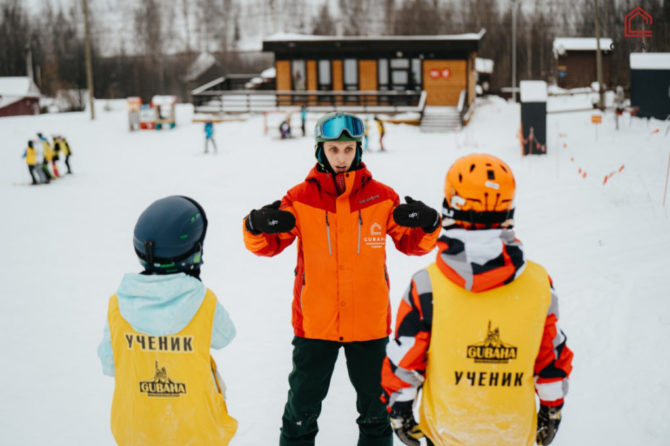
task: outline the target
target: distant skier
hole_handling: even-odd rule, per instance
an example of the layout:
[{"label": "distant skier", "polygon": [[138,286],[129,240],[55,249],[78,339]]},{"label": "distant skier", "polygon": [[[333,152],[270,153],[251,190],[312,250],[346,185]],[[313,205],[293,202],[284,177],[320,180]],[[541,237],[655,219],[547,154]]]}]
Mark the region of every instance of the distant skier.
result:
[{"label": "distant skier", "polygon": [[303,106],[301,106],[301,126],[302,136],[305,137],[306,135],[306,108],[303,104]]},{"label": "distant skier", "polygon": [[41,139],[33,140],[33,146],[35,149],[36,155],[37,171],[40,176],[40,182],[49,184],[52,178],[48,168],[48,164],[45,158],[44,151],[44,146]]},{"label": "distant skier", "polygon": [[52,144],[53,149],[52,162],[52,169],[56,177],[60,177],[60,173],[58,169],[57,163],[60,159],[60,151],[61,149],[58,135],[54,135],[52,138],[53,143]]},{"label": "distant skier", "polygon": [[70,158],[72,154],[72,150],[66,138],[61,135],[60,136],[60,142],[61,150],[64,154],[65,155],[65,159],[64,161],[66,166],[68,170],[67,174],[72,174],[71,167],[69,161]]},{"label": "distant skier", "polygon": [[280,124],[279,128],[280,134],[280,138],[283,139],[289,138],[292,136],[291,133],[291,128],[290,123],[291,117],[289,113],[285,118]]},{"label": "distant skier", "polygon": [[26,161],[30,175],[32,180],[32,184],[35,185],[39,184],[39,175],[37,172],[36,152],[33,146],[33,141],[29,140],[28,145],[24,152],[23,157]]},{"label": "distant skier", "polygon": [[369,130],[370,124],[369,117],[366,116],[364,123],[365,128],[364,132],[363,143],[363,151],[365,151],[369,150]]},{"label": "distant skier", "polygon": [[363,122],[356,116],[345,113],[328,113],[319,119],[315,127],[317,165],[310,171],[306,180],[289,190],[282,200],[252,211],[244,220],[244,242],[248,250],[260,256],[276,256],[297,239],[298,259],[295,274],[293,305],[293,369],[289,377],[290,388],[282,422],[280,446],[312,446],[318,431],[317,421],[340,349],[344,348],[349,376],[357,394],[359,446],[391,446],[393,440],[386,410],[379,398],[381,365],[390,331],[389,281],[385,263],[387,235],[391,237],[397,249],[408,255],[424,255],[434,248],[439,231],[440,219],[437,211],[408,197],[407,204],[401,204],[394,189],[375,180],[361,160],[362,152]]},{"label": "distant skier", "polygon": [[376,121],[379,137],[380,150],[383,151],[385,150],[383,144],[383,140],[385,132],[385,128],[382,120],[377,116],[375,116],[374,119]]},{"label": "distant skier", "polygon": [[141,214],[135,226],[133,239],[134,249],[144,270],[140,274],[129,273],[124,276],[116,293],[109,300],[107,322],[98,352],[105,374],[116,378],[111,414],[111,429],[118,445],[227,445],[237,430],[237,423],[228,413],[224,397],[225,388],[209,350],[224,348],[235,337],[235,328],[226,311],[212,292],[199,279],[207,222],[205,211],[195,200],[181,196],[171,196],[154,202]]},{"label": "distant skier", "polygon": [[[425,435],[429,445],[497,445],[520,446],[547,445],[553,440],[561,420],[561,410],[567,390],[573,354],[566,344],[566,337],[558,325],[558,299],[551,280],[543,267],[525,258],[523,247],[513,232],[515,180],[508,165],[493,155],[473,154],[458,159],[447,172],[443,206],[443,230],[438,242],[437,261],[415,274],[398,308],[395,336],[388,346],[382,374],[383,397],[390,411],[393,429],[402,442],[411,446],[419,446],[419,439]],[[414,419],[413,408],[419,389],[422,389],[419,425]],[[540,408],[536,414],[535,392],[539,396]]]},{"label": "distant skier", "polygon": [[204,129],[205,133],[205,148],[204,153],[207,154],[208,152],[208,146],[210,142],[213,146],[215,154],[219,152],[215,141],[213,137],[214,133],[214,129],[213,122],[210,120],[205,123]]}]

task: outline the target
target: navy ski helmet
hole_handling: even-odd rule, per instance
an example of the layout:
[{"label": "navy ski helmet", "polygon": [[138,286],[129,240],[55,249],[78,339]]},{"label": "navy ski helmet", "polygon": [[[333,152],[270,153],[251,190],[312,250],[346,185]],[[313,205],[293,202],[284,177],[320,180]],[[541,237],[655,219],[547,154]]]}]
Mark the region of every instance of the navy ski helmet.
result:
[{"label": "navy ski helmet", "polygon": [[193,199],[183,196],[170,196],[158,200],[151,204],[140,216],[135,226],[133,240],[135,251],[145,270],[155,273],[164,274],[179,272],[190,272],[197,273],[202,263],[203,245],[207,227],[207,219],[203,208]]}]

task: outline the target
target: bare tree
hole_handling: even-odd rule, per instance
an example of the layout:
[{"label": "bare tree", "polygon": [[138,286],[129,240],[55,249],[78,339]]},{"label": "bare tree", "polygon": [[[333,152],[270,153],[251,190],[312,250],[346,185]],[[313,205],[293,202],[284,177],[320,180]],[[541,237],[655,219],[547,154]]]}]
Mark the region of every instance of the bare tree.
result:
[{"label": "bare tree", "polygon": [[26,71],[26,48],[31,42],[31,32],[29,20],[20,0],[9,0],[4,2],[0,8],[0,47],[0,75],[7,76],[25,75]]},{"label": "bare tree", "polygon": [[335,23],[330,13],[330,10],[327,2],[322,5],[318,16],[314,18],[314,22],[312,30],[312,34],[317,35],[336,35],[336,28]]},{"label": "bare tree", "polygon": [[442,23],[443,14],[436,2],[427,0],[406,0],[394,14],[394,33],[400,35],[433,35],[439,33]]},{"label": "bare tree", "polygon": [[367,13],[367,9],[368,3],[357,0],[339,0],[339,4],[342,28],[342,33],[345,35],[367,35],[367,30],[365,22],[368,16]]}]

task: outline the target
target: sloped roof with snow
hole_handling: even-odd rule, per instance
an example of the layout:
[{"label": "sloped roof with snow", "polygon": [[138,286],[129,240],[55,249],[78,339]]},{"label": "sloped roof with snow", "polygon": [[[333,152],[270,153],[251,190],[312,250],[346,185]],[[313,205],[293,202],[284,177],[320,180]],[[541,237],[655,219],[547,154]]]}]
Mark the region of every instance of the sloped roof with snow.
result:
[{"label": "sloped roof with snow", "polygon": [[261,72],[260,77],[264,79],[272,79],[276,78],[276,69],[275,67],[271,67],[266,69]]},{"label": "sloped roof with snow", "polygon": [[[596,51],[597,47],[596,37],[581,37],[577,38],[573,37],[556,37],[553,42],[553,51],[555,56],[564,55],[566,51]],[[611,51],[612,38],[602,37],[600,39],[600,47],[601,51]]]},{"label": "sloped roof with snow", "polygon": [[206,52],[201,52],[189,67],[184,80],[191,81],[195,80],[204,73],[210,68],[218,63],[217,59],[210,53]]},{"label": "sloped roof with snow", "polygon": [[40,91],[33,81],[28,76],[24,76],[20,77],[0,77],[0,96],[25,97],[40,97]]}]

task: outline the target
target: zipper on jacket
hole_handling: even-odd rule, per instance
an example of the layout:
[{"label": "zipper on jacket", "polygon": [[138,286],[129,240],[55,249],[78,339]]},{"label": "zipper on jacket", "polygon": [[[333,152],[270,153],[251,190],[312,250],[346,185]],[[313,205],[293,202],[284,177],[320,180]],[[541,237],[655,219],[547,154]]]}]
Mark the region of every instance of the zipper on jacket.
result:
[{"label": "zipper on jacket", "polygon": [[303,309],[302,302],[302,297],[305,286],[305,274],[303,270],[302,277],[302,285],[300,290],[299,303],[301,311]]},{"label": "zipper on jacket", "polygon": [[328,212],[326,211],[325,215],[326,227],[327,231],[328,249],[329,255],[332,255],[331,239],[330,235],[329,222],[328,216]]},{"label": "zipper on jacket", "polygon": [[362,219],[361,212],[359,209],[358,215],[359,219],[358,232],[358,241],[357,254],[360,254],[361,240],[361,235]]}]

